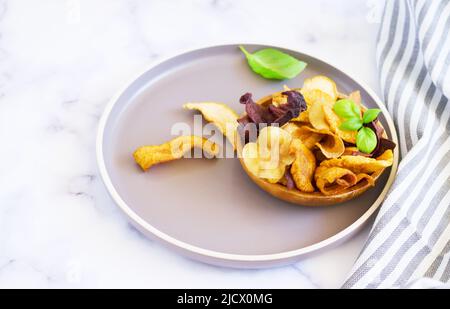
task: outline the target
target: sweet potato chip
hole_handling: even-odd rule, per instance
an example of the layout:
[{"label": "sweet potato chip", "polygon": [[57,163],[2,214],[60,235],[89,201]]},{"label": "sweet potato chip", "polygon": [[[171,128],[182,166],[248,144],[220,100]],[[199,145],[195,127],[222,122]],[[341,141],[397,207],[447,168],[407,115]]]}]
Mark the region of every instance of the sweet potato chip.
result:
[{"label": "sweet potato chip", "polygon": [[229,141],[236,150],[236,146],[237,130],[238,124],[237,120],[239,117],[236,112],[224,104],[220,103],[208,102],[201,103],[187,103],[182,106],[186,109],[200,111],[206,120],[213,123],[222,133]]},{"label": "sweet potato chip", "polygon": [[393,158],[392,151],[388,149],[383,155],[376,159],[362,156],[350,156],[346,155],[339,158],[330,159],[325,161],[321,162],[320,166],[327,167],[339,167],[348,169],[357,174],[362,173],[370,174],[384,168],[391,166],[393,162]]},{"label": "sweet potato chip", "polygon": [[328,195],[333,195],[341,193],[345,190],[355,185],[364,180],[365,180],[372,186],[375,184],[374,179],[369,175],[362,173],[356,175],[350,170],[345,168],[337,167],[329,167],[319,166],[316,170],[314,176],[316,183],[316,185],[323,194]]},{"label": "sweet potato chip", "polygon": [[371,187],[375,185],[375,181],[373,177],[367,174],[362,173],[355,175],[357,176],[357,180],[356,183],[358,183],[363,180],[367,180],[367,181]]},{"label": "sweet potato chip", "polygon": [[319,148],[326,158],[335,158],[340,157],[345,150],[345,147],[343,142],[337,135],[328,133],[322,134],[323,138],[317,143],[317,147]]},{"label": "sweet potato chip", "polygon": [[136,162],[144,171],[148,170],[152,166],[156,164],[170,161],[182,158],[184,154],[191,150],[193,147],[197,147],[201,148],[211,156],[216,156],[219,151],[219,146],[216,144],[204,138],[196,136],[181,136],[161,145],[141,146],[135,151],[133,155]]},{"label": "sweet potato chip", "polygon": [[329,78],[325,76],[320,76],[320,75],[305,80],[304,83],[302,90],[319,90],[325,93],[332,99],[333,103],[337,100],[338,94],[337,88],[335,82]]},{"label": "sweet potato chip", "polygon": [[286,167],[294,162],[295,156],[290,147],[292,139],[290,134],[284,130],[278,127],[273,127],[271,126],[263,128],[260,132],[258,139],[255,143],[248,143],[243,147],[242,154],[244,163],[248,170],[257,177],[265,179],[272,183],[277,183],[283,178],[285,174]]},{"label": "sweet potato chip", "polygon": [[292,164],[290,171],[292,175],[294,182],[296,186],[300,191],[307,192],[314,192],[315,188],[312,184],[313,177],[316,166],[316,162],[314,154],[299,140],[295,138],[292,142],[291,146],[295,151],[295,160]]},{"label": "sweet potato chip", "polygon": [[356,184],[357,178],[355,174],[351,171],[347,169],[338,167],[329,167],[320,166],[316,169],[314,177],[316,184],[320,191],[325,195],[335,195]]}]

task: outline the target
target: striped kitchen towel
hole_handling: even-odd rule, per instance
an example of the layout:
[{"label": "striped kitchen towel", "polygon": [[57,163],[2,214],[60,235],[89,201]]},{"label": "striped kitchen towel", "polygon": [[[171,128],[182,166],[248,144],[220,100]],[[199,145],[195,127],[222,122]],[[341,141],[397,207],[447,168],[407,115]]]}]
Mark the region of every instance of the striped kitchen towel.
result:
[{"label": "striped kitchen towel", "polygon": [[387,0],[385,6],[377,43],[377,59],[383,95],[389,111],[394,119],[399,137],[400,149],[402,158],[397,177],[377,217],[366,244],[356,262],[350,275],[345,283],[343,288],[439,287],[450,281],[450,106],[448,100],[450,93],[450,0]]}]

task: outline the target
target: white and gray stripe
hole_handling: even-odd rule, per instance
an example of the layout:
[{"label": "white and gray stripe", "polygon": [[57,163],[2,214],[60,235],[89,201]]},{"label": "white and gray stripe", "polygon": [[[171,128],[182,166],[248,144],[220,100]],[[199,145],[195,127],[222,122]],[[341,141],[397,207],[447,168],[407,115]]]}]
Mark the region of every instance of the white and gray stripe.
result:
[{"label": "white and gray stripe", "polygon": [[431,278],[446,283],[450,280],[450,105],[448,100],[450,93],[450,0],[386,0],[376,53],[382,89],[387,106],[394,119],[400,138],[400,150],[402,158],[397,178],[381,208],[365,246],[343,288],[377,288],[408,287],[422,278]]}]

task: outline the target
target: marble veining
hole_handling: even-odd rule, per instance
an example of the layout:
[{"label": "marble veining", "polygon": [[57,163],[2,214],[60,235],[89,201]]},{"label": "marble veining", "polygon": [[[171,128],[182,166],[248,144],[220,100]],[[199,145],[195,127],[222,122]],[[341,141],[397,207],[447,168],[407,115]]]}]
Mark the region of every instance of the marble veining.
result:
[{"label": "marble veining", "polygon": [[0,157],[0,287],[68,288],[73,287],[170,287],[265,288],[276,287],[298,288],[339,287],[363,245],[368,229],[340,246],[290,266],[264,270],[240,270],[215,267],[186,259],[145,238],[131,226],[109,197],[98,175],[95,157],[95,140],[98,121],[108,100],[129,78],[148,65],[179,50],[233,41],[237,42],[258,41],[284,45],[324,57],[349,71],[378,91],[374,46],[378,25],[373,17],[374,2],[361,0],[333,1],[284,0],[280,1],[258,0],[231,1],[227,0],[135,0],[52,0],[46,1],[0,0],[0,138],[2,142]]}]

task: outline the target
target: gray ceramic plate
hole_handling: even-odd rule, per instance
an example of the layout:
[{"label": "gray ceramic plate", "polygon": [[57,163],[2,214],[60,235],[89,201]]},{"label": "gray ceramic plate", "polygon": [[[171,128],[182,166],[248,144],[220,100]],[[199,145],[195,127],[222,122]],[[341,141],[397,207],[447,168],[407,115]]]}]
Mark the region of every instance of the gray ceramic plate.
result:
[{"label": "gray ceramic plate", "polygon": [[[342,241],[358,231],[380,205],[395,176],[397,160],[392,168],[386,171],[375,187],[353,201],[333,206],[312,208],[293,205],[280,201],[258,188],[247,176],[236,159],[186,159],[156,166],[146,173],[142,172],[133,161],[132,153],[140,145],[162,143],[172,138],[171,127],[174,122],[193,122],[193,113],[182,109],[182,104],[189,101],[217,101],[226,103],[240,113],[244,109],[237,101],[244,92],[253,92],[255,99],[280,90],[284,84],[293,87],[301,86],[305,78],[319,74],[327,75],[336,81],[340,91],[346,93],[357,89],[361,90],[364,103],[370,107],[380,107],[383,111],[383,124],[389,136],[397,143],[397,138],[392,120],[374,92],[336,68],[325,62],[300,52],[277,47],[308,63],[307,69],[295,79],[281,82],[265,80],[251,71],[236,44],[203,48],[183,53],[163,61],[146,70],[125,87],[109,104],[100,122],[97,151],[100,172],[108,190],[115,201],[139,230],[186,255],[208,263],[236,267],[247,267],[252,268],[274,266],[293,262],[311,253]],[[268,46],[245,44],[250,51]]]}]

